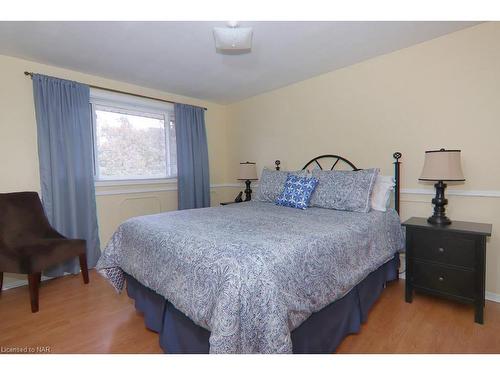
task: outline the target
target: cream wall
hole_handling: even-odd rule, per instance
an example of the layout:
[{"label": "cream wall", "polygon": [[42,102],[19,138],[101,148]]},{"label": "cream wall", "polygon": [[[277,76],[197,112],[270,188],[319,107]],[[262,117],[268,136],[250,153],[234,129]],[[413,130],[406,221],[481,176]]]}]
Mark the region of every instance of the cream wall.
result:
[{"label": "cream wall", "polygon": [[[24,75],[23,71],[30,71],[144,95],[207,107],[206,120],[210,164],[211,196],[213,205],[229,199],[233,193],[230,188],[224,187],[227,180],[227,133],[226,106],[158,91],[64,69],[0,55],[0,192],[8,192],[24,190],[40,191],[36,127],[31,80]],[[177,195],[175,182],[168,184],[146,185],[131,185],[96,188],[98,219],[102,248],[118,225],[128,217],[177,209]],[[5,286],[18,284],[19,280],[26,280],[25,276],[6,275]]]},{"label": "cream wall", "polygon": [[[450,195],[448,211],[452,219],[488,222],[494,225],[494,236],[488,241],[487,270],[487,291],[500,295],[500,205],[500,151],[497,145],[500,135],[498,120],[500,116],[500,23],[486,23],[323,75],[231,105],[227,107],[119,82],[0,55],[0,192],[23,190],[39,190],[39,181],[35,123],[31,83],[22,73],[27,70],[127,91],[208,107],[206,116],[209,150],[213,205],[231,199],[239,188],[234,187],[238,161],[255,160],[261,169],[264,165],[272,167],[275,159],[281,159],[283,168],[300,168],[306,160],[320,154],[334,152],[349,158],[361,167],[380,166],[384,173],[392,173],[392,152],[403,152],[402,179],[402,217],[427,216],[431,213],[431,188],[417,181],[423,160],[423,150],[442,147],[462,149],[466,183],[449,189],[459,195]],[[128,217],[176,209],[176,195],[175,184],[102,187],[97,188],[97,203],[101,240],[104,245],[118,224]]]},{"label": "cream wall", "polygon": [[[468,196],[458,195],[449,197],[448,213],[452,219],[492,223],[494,233],[487,246],[487,291],[500,294],[500,35],[500,22],[483,24],[379,57],[239,102],[230,106],[228,120],[229,160],[255,160],[260,168],[267,166],[272,167],[275,159],[281,159],[284,168],[301,168],[308,159],[324,153],[337,153],[347,157],[361,167],[381,167],[384,173],[392,173],[392,152],[402,151],[402,187],[411,193],[402,195],[402,219],[412,216],[429,216],[431,212],[430,195],[415,194],[417,189],[432,194],[431,186],[418,182],[425,150],[444,147],[461,149],[466,183],[449,189],[457,189],[476,194],[491,194],[495,197]],[[235,165],[228,165],[230,175],[236,175]]]}]

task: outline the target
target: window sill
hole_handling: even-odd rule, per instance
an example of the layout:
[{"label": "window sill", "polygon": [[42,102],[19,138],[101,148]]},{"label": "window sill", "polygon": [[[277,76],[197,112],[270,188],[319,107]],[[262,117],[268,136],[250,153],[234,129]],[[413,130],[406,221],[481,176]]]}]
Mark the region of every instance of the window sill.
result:
[{"label": "window sill", "polygon": [[147,185],[170,184],[177,184],[177,178],[165,178],[163,179],[145,179],[123,180],[95,180],[95,187],[106,187],[119,186],[140,185]]}]

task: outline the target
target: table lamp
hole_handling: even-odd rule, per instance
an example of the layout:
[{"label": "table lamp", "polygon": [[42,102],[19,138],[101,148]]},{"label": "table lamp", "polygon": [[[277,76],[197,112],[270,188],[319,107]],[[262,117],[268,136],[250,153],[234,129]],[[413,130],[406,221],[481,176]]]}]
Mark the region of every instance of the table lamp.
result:
[{"label": "table lamp", "polygon": [[465,181],[461,165],[461,150],[447,150],[443,149],[437,150],[425,151],[425,159],[423,169],[419,180],[424,181],[437,181],[435,185],[436,194],[432,201],[434,205],[434,214],[426,220],[431,224],[442,225],[447,225],[451,224],[451,220],[445,215],[445,205],[449,202],[445,197],[445,189],[447,186],[443,181]]},{"label": "table lamp", "polygon": [[255,162],[248,162],[240,163],[239,176],[238,180],[245,180],[246,187],[245,192],[245,201],[251,201],[251,195],[252,191],[250,187],[252,180],[257,180],[256,166]]}]

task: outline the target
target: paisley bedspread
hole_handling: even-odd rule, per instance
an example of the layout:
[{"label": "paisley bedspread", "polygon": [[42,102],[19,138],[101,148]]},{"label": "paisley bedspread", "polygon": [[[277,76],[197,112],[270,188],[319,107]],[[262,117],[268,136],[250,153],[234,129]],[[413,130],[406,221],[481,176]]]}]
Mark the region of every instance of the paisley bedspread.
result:
[{"label": "paisley bedspread", "polygon": [[403,238],[399,217],[395,211],[360,213],[317,208],[302,210],[279,206],[269,203],[251,201],[219,207],[178,211],[133,218],[121,224],[107,245],[96,267],[120,292],[124,287],[123,271],[168,300],[194,322],[210,331],[210,353],[292,353],[290,333],[312,314],[345,295],[371,272],[393,257],[395,253],[403,248]]}]

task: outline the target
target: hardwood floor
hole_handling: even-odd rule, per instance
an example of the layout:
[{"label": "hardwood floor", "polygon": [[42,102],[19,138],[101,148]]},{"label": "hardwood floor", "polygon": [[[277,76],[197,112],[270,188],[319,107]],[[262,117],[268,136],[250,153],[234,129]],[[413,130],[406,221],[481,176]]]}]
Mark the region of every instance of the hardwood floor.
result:
[{"label": "hardwood floor", "polygon": [[[40,289],[40,311],[35,314],[30,313],[29,296],[27,286],[5,291],[0,295],[0,348],[25,347],[35,348],[49,346],[52,353],[161,353],[158,343],[158,335],[146,329],[141,315],[136,312],[132,302],[125,294],[117,295],[111,286],[94,271],[90,272],[90,284],[84,285],[80,276],[71,276],[43,282]],[[500,304],[487,301],[485,311],[485,325],[478,325],[473,322],[473,307],[418,294],[412,304],[404,303],[404,281],[389,284],[371,312],[367,323],[363,325],[360,334],[348,336],[338,348],[338,353],[500,353]]]},{"label": "hardwood floor", "polygon": [[90,273],[90,283],[84,285],[81,276],[70,276],[42,282],[40,289],[39,304],[40,311],[34,314],[30,313],[28,286],[3,291],[0,300],[0,347],[38,347],[51,346],[51,353],[161,353],[158,343],[158,335],[146,329],[141,315],[137,313],[131,300],[124,294],[118,295],[112,287],[94,269]]},{"label": "hardwood floor", "polygon": [[404,303],[404,279],[397,282],[390,283],[370,312],[367,323],[363,325],[360,334],[347,336],[338,349],[337,353],[469,353],[500,353],[500,303],[486,301],[484,325],[474,323],[474,309],[472,305],[467,305],[422,294],[415,293],[412,304]]}]

